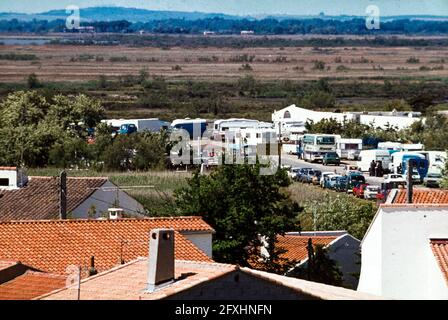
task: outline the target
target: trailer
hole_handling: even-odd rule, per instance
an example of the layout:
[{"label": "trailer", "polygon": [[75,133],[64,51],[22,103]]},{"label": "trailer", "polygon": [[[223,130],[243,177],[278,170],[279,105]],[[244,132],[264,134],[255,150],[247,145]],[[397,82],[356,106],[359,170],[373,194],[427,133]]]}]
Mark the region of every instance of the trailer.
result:
[{"label": "trailer", "polygon": [[356,160],[357,160],[359,156],[361,151],[362,151],[363,143],[362,139],[348,139],[340,138],[342,139],[337,139],[336,148],[336,152],[339,156],[341,159]]},{"label": "trailer", "polygon": [[102,120],[101,122],[113,127],[122,128],[123,125],[131,125],[136,127],[137,132],[142,132],[146,131],[153,132],[159,132],[164,129],[167,130],[170,128],[170,123],[156,118],[151,118],[149,119],[110,119]]}]

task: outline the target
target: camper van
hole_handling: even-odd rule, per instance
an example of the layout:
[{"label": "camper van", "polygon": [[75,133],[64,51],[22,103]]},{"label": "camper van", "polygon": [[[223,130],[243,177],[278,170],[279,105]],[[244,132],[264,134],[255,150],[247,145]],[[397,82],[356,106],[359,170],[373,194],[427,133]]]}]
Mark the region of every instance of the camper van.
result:
[{"label": "camper van", "polygon": [[356,160],[358,159],[359,155],[362,150],[362,139],[342,139],[342,138],[337,140],[336,151],[336,152],[339,156],[341,159]]},{"label": "camper van", "polygon": [[374,150],[365,150],[361,151],[358,160],[357,164],[361,171],[366,172],[368,172],[371,164],[372,160],[376,162],[381,161],[383,169],[384,170],[389,170],[390,157],[391,157],[388,150],[372,149]]}]

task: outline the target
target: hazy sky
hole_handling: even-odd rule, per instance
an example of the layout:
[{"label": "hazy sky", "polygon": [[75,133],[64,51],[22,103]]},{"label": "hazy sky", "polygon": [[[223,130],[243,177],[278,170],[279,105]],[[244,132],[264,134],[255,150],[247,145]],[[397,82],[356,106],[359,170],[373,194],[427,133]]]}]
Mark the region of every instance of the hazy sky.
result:
[{"label": "hazy sky", "polygon": [[33,13],[42,12],[54,9],[62,9],[69,5],[76,5],[80,7],[105,6],[119,6],[161,10],[217,12],[242,15],[257,14],[290,14],[301,15],[316,14],[323,12],[328,15],[337,15],[341,14],[354,15],[365,15],[365,9],[370,4],[375,4],[380,8],[381,14],[385,16],[392,15],[423,14],[448,15],[448,0],[36,0],[0,0],[0,12],[18,12]]}]

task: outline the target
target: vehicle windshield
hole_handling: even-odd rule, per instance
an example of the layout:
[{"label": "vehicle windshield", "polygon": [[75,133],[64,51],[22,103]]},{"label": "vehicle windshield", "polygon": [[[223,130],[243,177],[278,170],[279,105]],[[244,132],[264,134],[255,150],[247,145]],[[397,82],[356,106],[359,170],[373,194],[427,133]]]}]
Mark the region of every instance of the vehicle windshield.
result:
[{"label": "vehicle windshield", "polygon": [[366,189],[370,191],[378,191],[381,189],[377,186],[367,186]]},{"label": "vehicle windshield", "polygon": [[430,173],[426,176],[432,178],[441,178],[442,176],[441,174],[437,173]]},{"label": "vehicle windshield", "polygon": [[365,182],[365,180],[364,176],[360,175],[353,175],[352,177],[351,175],[351,179],[352,181],[361,182]]},{"label": "vehicle windshield", "polygon": [[329,158],[336,158],[338,157],[337,153],[331,152],[327,153],[326,152],[326,157]]},{"label": "vehicle windshield", "polygon": [[317,139],[316,140],[318,145],[328,145],[335,144],[335,138],[333,137],[317,137]]},{"label": "vehicle windshield", "polygon": [[402,176],[400,175],[391,175],[392,180],[393,179],[402,178]]}]

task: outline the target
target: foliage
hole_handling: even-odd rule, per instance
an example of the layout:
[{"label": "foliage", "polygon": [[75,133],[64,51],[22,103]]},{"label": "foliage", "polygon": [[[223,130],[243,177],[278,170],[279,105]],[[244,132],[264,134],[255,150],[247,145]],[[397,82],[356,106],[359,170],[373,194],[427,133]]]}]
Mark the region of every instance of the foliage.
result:
[{"label": "foliage", "polygon": [[308,260],[305,266],[300,268],[295,269],[287,275],[311,281],[336,286],[342,286],[342,281],[343,279],[342,274],[335,261],[328,256],[327,248],[326,250],[323,245],[316,245],[314,246],[309,238],[308,247]]},{"label": "foliage", "polygon": [[301,210],[298,205],[290,200],[288,194],[282,189],[288,186],[290,182],[284,170],[278,170],[274,175],[260,175],[261,165],[246,165],[224,165],[219,167],[209,175],[200,175],[197,171],[188,182],[188,186],[175,191],[176,203],[180,211],[195,214],[200,214],[216,231],[213,244],[214,259],[221,262],[234,263],[247,266],[249,260],[253,255],[257,255],[260,244],[260,236],[264,236],[268,244],[270,261],[277,261],[278,253],[275,249],[275,236],[295,229],[297,213]]},{"label": "foliage", "polygon": [[70,98],[60,96],[56,96],[49,101],[35,91],[24,92],[20,91],[10,94],[0,105],[0,143],[1,147],[0,154],[0,164],[5,165],[28,166],[32,167],[43,166],[52,163],[62,165],[69,161],[74,164],[83,157],[86,150],[82,145],[87,143],[83,140],[88,126],[95,126],[103,114],[103,110],[98,103],[83,95]]}]

